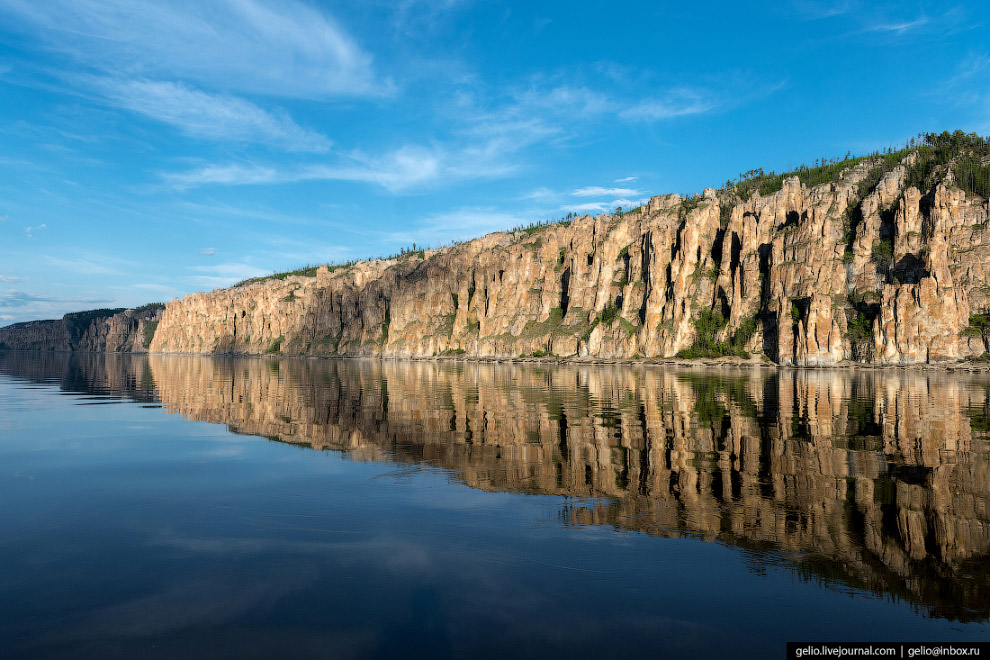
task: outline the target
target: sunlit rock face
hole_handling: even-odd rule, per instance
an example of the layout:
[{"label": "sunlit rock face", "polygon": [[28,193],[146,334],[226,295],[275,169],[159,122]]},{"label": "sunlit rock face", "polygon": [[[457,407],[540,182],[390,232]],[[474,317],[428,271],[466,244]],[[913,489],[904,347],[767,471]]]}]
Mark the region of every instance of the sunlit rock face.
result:
[{"label": "sunlit rock face", "polygon": [[808,187],[796,177],[783,179],[775,192],[708,189],[692,199],[666,194],[631,212],[579,217],[565,223],[488,235],[456,246],[260,280],[170,301],[164,311],[104,310],[0,328],[0,348],[185,353],[424,357],[451,355],[486,358],[516,358],[526,355],[597,359],[697,356],[699,346],[794,366],[827,366],[850,360],[895,365],[944,362],[983,355],[987,349],[986,327],[970,327],[970,315],[990,310],[990,235],[987,230],[990,201],[957,188],[949,171],[938,171],[927,193],[907,184],[913,153],[900,164],[869,158],[836,173],[830,182]]},{"label": "sunlit rock face", "polygon": [[927,194],[905,185],[906,165],[897,165],[880,177],[877,162],[866,160],[839,173],[834,181],[810,188],[793,177],[772,195],[755,192],[743,202],[734,192],[710,190],[688,201],[677,195],[659,196],[631,213],[575,218],[571,223],[487,236],[454,247],[410,253],[397,259],[368,261],[333,270],[321,268],[312,276],[288,276],[190,296],[169,303],[150,349],[160,352],[411,356],[458,355],[507,358],[543,352],[565,357],[608,358],[671,356],[698,343],[702,314],[717,314],[723,320],[710,331],[710,340],[733,344],[784,365],[822,366],[850,360],[896,364],[935,362],[983,354],[985,341],[965,332],[971,311],[988,307],[990,248],[987,201],[940,182]]},{"label": "sunlit rock face", "polygon": [[740,547],[756,565],[769,562],[793,566],[800,576],[845,588],[862,589],[902,599],[933,616],[969,621],[990,619],[990,378],[928,372],[704,370],[584,366],[555,367],[364,360],[268,360],[172,356],[60,355],[43,362],[10,351],[0,355],[0,372],[41,381],[59,374],[67,388],[119,393],[164,403],[167,410],[193,420],[224,424],[235,431],[320,450],[342,450],[353,460],[426,463],[475,489],[565,496],[558,515],[562,524],[611,526],[667,537],[687,535]]},{"label": "sunlit rock face", "polygon": [[27,322],[0,328],[0,349],[62,351],[113,352],[146,352],[162,314],[162,306],[145,309],[115,309],[66,314],[62,319]]}]

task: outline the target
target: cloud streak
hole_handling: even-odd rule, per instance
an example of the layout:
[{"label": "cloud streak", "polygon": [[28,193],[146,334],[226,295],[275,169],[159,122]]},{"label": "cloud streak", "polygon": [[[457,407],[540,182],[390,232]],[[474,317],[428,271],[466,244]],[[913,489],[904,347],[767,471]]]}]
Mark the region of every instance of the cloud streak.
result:
[{"label": "cloud streak", "polygon": [[76,274],[91,275],[117,275],[121,274],[119,270],[112,268],[105,262],[101,260],[87,259],[83,258],[77,259],[67,259],[51,256],[46,256],[45,259],[47,263],[53,266],[67,270]]},{"label": "cloud streak", "polygon": [[488,208],[467,207],[453,211],[431,215],[417,221],[406,231],[389,233],[384,239],[398,245],[407,245],[412,242],[422,245],[431,245],[436,246],[454,240],[472,239],[491,232],[502,231],[530,222],[531,218],[527,219],[521,215]]},{"label": "cloud streak", "polygon": [[582,212],[610,212],[614,210],[618,207],[628,210],[645,204],[648,200],[646,197],[641,199],[614,199],[610,201],[590,202],[563,206],[561,210],[565,211]]},{"label": "cloud streak", "polygon": [[[486,149],[490,152],[499,151],[504,159],[536,143],[565,147],[576,142],[585,142],[595,134],[595,127],[618,120],[632,124],[654,124],[689,116],[720,112],[776,92],[785,84],[758,80],[751,75],[734,74],[715,77],[697,85],[659,85],[643,82],[618,86],[614,81],[599,87],[560,81],[560,77],[534,76],[526,84],[488,94],[480,90],[458,93],[446,112],[458,136],[476,140],[487,140]],[[629,94],[630,88],[651,90],[645,94]]]},{"label": "cloud streak", "polygon": [[329,15],[292,0],[217,0],[213,2],[134,0],[51,0],[40,4],[31,0],[0,0],[0,12],[37,37],[51,50],[66,53],[78,61],[117,76],[183,79],[245,93],[316,99],[337,96],[380,96],[392,93],[392,84],[376,75],[371,58]]},{"label": "cloud streak", "polygon": [[568,140],[577,136],[576,127],[610,118],[617,118],[632,122],[650,122],[666,120],[681,116],[712,111],[718,106],[716,94],[703,89],[693,90],[685,88],[659,90],[652,96],[638,99],[581,85],[547,83],[543,78],[537,78],[524,87],[511,90],[506,94],[497,94],[491,100],[464,92],[458,96],[448,113],[462,135],[500,142],[514,151],[539,142]]},{"label": "cloud streak", "polygon": [[354,151],[339,163],[279,166],[271,164],[238,163],[206,166],[189,171],[163,174],[163,178],[176,188],[185,189],[209,185],[267,185],[317,181],[333,181],[356,182],[376,185],[394,193],[407,192],[439,182],[499,176],[512,170],[512,166],[500,161],[502,154],[495,148],[469,147],[459,151],[451,151],[442,147],[424,147],[409,145],[376,157]]},{"label": "cloud streak", "polygon": [[[244,186],[277,185],[314,181],[334,181],[364,183],[381,187],[391,193],[403,194],[458,181],[505,178],[531,165],[519,155],[537,144],[566,145],[594,133],[592,124],[618,119],[633,123],[656,123],[682,116],[712,112],[776,90],[780,85],[754,85],[752,79],[723,80],[718,89],[677,87],[655,89],[653,94],[637,100],[579,85],[548,83],[545,77],[534,77],[528,84],[488,98],[479,92],[459,91],[441,111],[449,120],[449,137],[424,144],[408,144],[376,155],[356,150],[337,152],[332,160],[317,163],[261,161],[212,162],[183,171],[160,172],[166,183],[179,190],[210,186]],[[147,83],[127,85],[151,96],[148,102],[131,103],[132,108],[202,134],[209,130],[232,138],[255,133],[263,139],[302,150],[318,151],[329,146],[329,140],[306,131],[288,119],[237,99],[207,95],[179,84]],[[176,103],[180,110],[160,109],[157,97],[191,97],[189,102]],[[199,125],[199,116],[213,113],[220,118],[207,127]],[[209,107],[210,112],[182,112],[185,105]],[[636,195],[638,191],[613,193],[617,196]],[[744,88],[757,90],[745,94],[732,91]]]},{"label": "cloud streak", "polygon": [[914,20],[891,23],[876,23],[869,27],[869,31],[894,33],[900,35],[917,29],[929,23],[929,19],[923,16]]},{"label": "cloud streak", "polygon": [[0,309],[5,308],[13,308],[24,307],[32,303],[77,303],[96,304],[113,302],[109,299],[96,297],[66,298],[53,297],[29,293],[17,290],[8,289],[5,293],[0,293]]},{"label": "cloud streak", "polygon": [[29,303],[38,302],[58,302],[57,298],[36,295],[16,290],[8,290],[0,295],[0,308],[10,308],[23,307]]},{"label": "cloud streak", "polygon": [[108,101],[123,108],[174,126],[190,137],[212,140],[239,142],[257,142],[291,151],[326,153],[330,148],[331,142],[325,135],[299,127],[283,110],[268,111],[244,99],[224,94],[210,94],[190,87],[182,83],[145,80],[127,80],[105,79],[94,81],[96,88],[101,90]]},{"label": "cloud streak", "polygon": [[166,285],[151,283],[140,283],[129,285],[133,288],[171,295],[178,293],[178,290],[174,287]]},{"label": "cloud streak", "polygon": [[698,90],[680,89],[674,89],[652,98],[645,99],[619,112],[618,116],[626,120],[654,122],[692,115],[702,114],[717,110],[723,103],[714,92]]},{"label": "cloud streak", "polygon": [[623,196],[630,196],[641,195],[643,191],[627,188],[609,188],[592,186],[572,190],[571,195],[579,197]]},{"label": "cloud streak", "polygon": [[907,35],[946,36],[960,31],[982,27],[971,19],[967,19],[966,13],[959,7],[952,7],[939,14],[927,14],[923,12],[912,16],[904,16],[903,10],[899,11],[899,17],[879,12],[862,22],[861,32],[888,36],[896,39]]},{"label": "cloud streak", "polygon": [[262,269],[250,264],[239,262],[227,262],[209,266],[198,266],[192,267],[193,271],[205,274],[189,276],[189,278],[193,283],[214,288],[231,286],[236,283],[247,279],[269,275],[272,271]]},{"label": "cloud streak", "polygon": [[29,239],[33,238],[33,232],[35,231],[44,230],[48,229],[46,224],[42,224],[35,226],[28,226],[24,228],[26,238]]},{"label": "cloud streak", "polygon": [[848,13],[852,8],[852,3],[848,1],[842,2],[837,1],[821,2],[813,0],[793,0],[791,3],[791,9],[796,12],[798,16],[805,20],[820,20]]}]

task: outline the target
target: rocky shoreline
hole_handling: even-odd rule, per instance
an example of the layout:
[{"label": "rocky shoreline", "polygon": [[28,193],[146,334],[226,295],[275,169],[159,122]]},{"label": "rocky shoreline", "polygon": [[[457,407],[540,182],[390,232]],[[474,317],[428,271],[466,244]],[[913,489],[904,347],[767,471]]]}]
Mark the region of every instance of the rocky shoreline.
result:
[{"label": "rocky shoreline", "polygon": [[[479,364],[477,363],[550,366],[631,366],[721,369],[783,371],[790,370],[809,371],[858,371],[951,372],[990,373],[990,360],[963,360],[937,363],[889,364],[842,362],[830,365],[780,365],[765,359],[728,357],[687,359],[677,358],[647,358],[543,357],[539,358],[527,357],[430,356],[412,357],[325,355],[283,355],[227,352],[221,353],[172,352],[167,355],[187,357],[245,358],[264,359],[373,361],[378,362],[423,362]],[[4,349],[0,350],[26,351],[41,350],[58,353],[86,352],[92,354],[106,354],[110,351],[74,351],[70,349]],[[150,353],[144,351],[112,351],[116,355],[141,355]]]}]

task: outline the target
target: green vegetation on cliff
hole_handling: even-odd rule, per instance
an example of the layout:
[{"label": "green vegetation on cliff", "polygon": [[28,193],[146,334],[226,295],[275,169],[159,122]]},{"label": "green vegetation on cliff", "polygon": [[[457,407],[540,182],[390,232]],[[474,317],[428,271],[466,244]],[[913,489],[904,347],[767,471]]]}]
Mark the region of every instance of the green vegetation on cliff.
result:
[{"label": "green vegetation on cliff", "polygon": [[159,302],[154,302],[142,305],[131,310],[134,315],[137,315],[142,313],[151,311],[164,310],[165,306],[165,303]]},{"label": "green vegetation on cliff", "polygon": [[919,136],[921,144],[913,149],[917,154],[914,162],[909,167],[905,183],[906,187],[915,186],[924,193],[930,190],[937,180],[946,175],[951,169],[953,182],[969,194],[976,194],[985,198],[990,197],[990,137],[982,137],[974,133],[966,134],[958,130],[953,133],[944,132],[940,134],[929,133]]},{"label": "green vegetation on cliff", "polygon": [[728,321],[720,312],[709,310],[703,310],[698,318],[693,321],[697,333],[695,341],[689,348],[680,350],[675,356],[683,359],[708,358],[727,356],[733,355],[744,358],[749,357],[749,353],[745,351],[745,346],[756,332],[759,320],[755,317],[749,317],[743,320],[727,341],[718,341],[717,336],[725,327]]},{"label": "green vegetation on cliff", "polygon": [[113,316],[121,312],[125,311],[126,308],[106,308],[67,314],[64,317],[65,326],[70,338],[70,342],[75,343],[79,340],[90,326],[93,321]]},{"label": "green vegetation on cliff", "polygon": [[[823,158],[784,173],[749,170],[714,194],[655,198],[635,214],[617,213],[533,222],[482,240],[433,250],[414,243],[383,263],[345,262],[324,267],[339,274],[316,283],[321,266],[311,265],[241,282],[259,285],[256,290],[218,290],[171,304],[163,325],[132,318],[130,331],[164,351],[239,350],[252,353],[430,355],[455,350],[504,355],[553,350],[565,355],[659,355],[674,344],[683,358],[747,356],[747,346],[785,364],[825,364],[853,360],[940,360],[973,355],[990,325],[979,313],[966,320],[966,310],[987,307],[990,289],[977,266],[990,258],[990,236],[984,195],[990,194],[990,140],[960,132],[921,135],[900,149],[839,158]],[[61,323],[76,337],[99,338],[128,332],[124,318],[112,321],[112,330],[86,331],[92,320],[121,311],[114,309],[67,316]],[[881,300],[894,300],[887,287],[915,286],[919,289],[894,291],[904,310],[878,324]],[[65,343],[60,325],[33,332],[38,342]],[[804,186],[778,195],[788,177]],[[150,315],[163,305],[152,303],[133,311]],[[922,195],[906,194],[915,185]]]},{"label": "green vegetation on cliff", "polygon": [[782,189],[784,179],[796,176],[804,185],[811,187],[836,181],[844,171],[866,161],[878,162],[879,166],[861,185],[860,198],[877,183],[883,172],[889,171],[912,153],[917,154],[913,162],[909,164],[905,187],[915,186],[924,193],[930,189],[938,177],[951,169],[955,183],[969,194],[975,194],[986,198],[990,197],[990,138],[957,130],[952,133],[923,133],[912,139],[899,150],[889,149],[864,156],[854,156],[848,153],[843,159],[822,157],[810,165],[803,164],[795,169],[784,173],[766,172],[761,168],[750,170],[725,183],[724,190],[734,190],[744,202],[757,192],[762,196],[770,195]]},{"label": "green vegetation on cliff", "polygon": [[159,321],[150,321],[145,324],[143,330],[144,348],[150,348],[159,324]]}]

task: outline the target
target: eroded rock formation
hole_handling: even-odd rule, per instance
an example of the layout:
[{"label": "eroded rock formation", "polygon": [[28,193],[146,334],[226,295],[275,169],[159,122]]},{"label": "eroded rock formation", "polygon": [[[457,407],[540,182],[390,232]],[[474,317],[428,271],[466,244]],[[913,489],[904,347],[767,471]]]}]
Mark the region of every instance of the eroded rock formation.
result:
[{"label": "eroded rock formation", "polygon": [[712,190],[687,201],[676,195],[655,197],[641,209],[620,215],[602,215],[524,231],[492,234],[454,247],[409,254],[397,259],[362,262],[332,271],[324,266],[312,277],[271,278],[223,290],[194,294],[168,304],[151,350],[163,352],[224,352],[408,357],[453,354],[507,358],[546,353],[565,357],[614,358],[672,356],[699,343],[699,320],[705,313],[715,320],[709,340],[762,354],[782,365],[830,365],[846,360],[901,364],[953,360],[984,353],[984,344],[965,333],[972,310],[986,308],[990,279],[984,269],[990,258],[987,201],[940,182],[926,195],[904,184],[906,165],[897,165],[883,175],[878,161],[865,160],[843,171],[832,182],[809,189],[795,177],[784,180],[778,192],[741,199],[734,190]]},{"label": "eroded rock formation", "polygon": [[146,352],[160,320],[163,308],[153,305],[137,309],[108,309],[66,314],[62,319],[26,322],[0,328],[0,349],[108,352]]},{"label": "eroded rock formation", "polygon": [[[990,323],[971,328],[971,314],[990,310],[990,240],[988,199],[961,191],[947,165],[924,176],[926,192],[906,182],[918,180],[919,152],[913,150],[902,160],[883,158],[851,159],[826,182],[809,187],[798,176],[767,178],[773,185],[731,186],[686,199],[676,195],[657,196],[633,212],[580,217],[558,224],[490,235],[452,247],[412,252],[395,259],[363,261],[339,268],[322,267],[311,273],[258,279],[227,289],[194,294],[168,302],[149,349],[155,352],[422,357],[445,355],[498,358],[538,355],[593,359],[753,353],[783,365],[825,366],[847,361],[910,364],[956,360],[985,354]],[[56,322],[0,328],[0,343],[10,348],[67,348],[91,350],[141,350],[150,319],[134,321],[125,311],[73,338]]]}]

